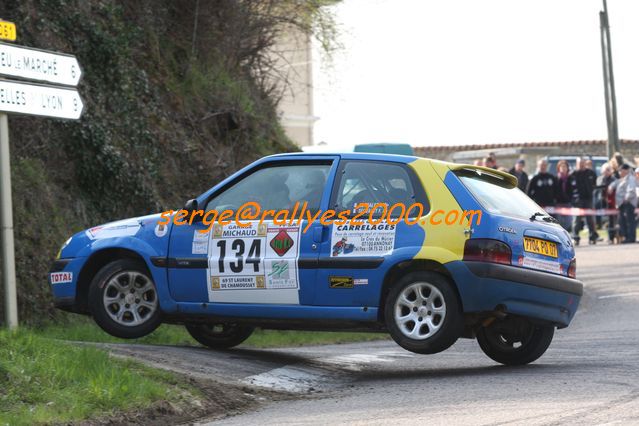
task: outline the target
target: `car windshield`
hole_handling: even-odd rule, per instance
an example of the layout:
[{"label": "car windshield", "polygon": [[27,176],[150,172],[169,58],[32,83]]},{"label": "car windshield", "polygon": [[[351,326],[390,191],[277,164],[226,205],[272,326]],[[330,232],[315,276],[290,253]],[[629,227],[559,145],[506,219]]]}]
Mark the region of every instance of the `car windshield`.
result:
[{"label": "car windshield", "polygon": [[530,218],[535,212],[543,212],[544,210],[517,187],[513,187],[502,178],[497,175],[488,174],[474,169],[464,169],[456,171],[456,174],[467,188],[487,211],[491,213],[526,218]]}]

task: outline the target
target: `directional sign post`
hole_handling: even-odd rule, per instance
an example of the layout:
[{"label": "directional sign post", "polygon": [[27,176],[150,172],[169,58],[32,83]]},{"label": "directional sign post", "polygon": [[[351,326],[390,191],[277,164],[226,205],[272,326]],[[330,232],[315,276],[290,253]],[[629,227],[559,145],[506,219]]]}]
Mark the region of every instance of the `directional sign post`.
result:
[{"label": "directional sign post", "polygon": [[0,80],[0,111],[67,119],[79,119],[83,109],[83,103],[76,89],[58,87],[46,85],[33,84],[4,80]]},{"label": "directional sign post", "polygon": [[0,43],[0,75],[25,79],[35,80],[64,85],[76,86],[80,81],[82,73],[80,66],[75,56],[49,52],[43,50],[12,45],[4,43]]},{"label": "directional sign post", "polygon": [[[82,71],[75,56],[32,48],[0,43],[0,75],[11,79],[0,79],[0,243],[2,274],[5,298],[5,325],[10,328],[17,328],[18,322],[12,207],[8,117],[6,113],[23,114],[74,120],[79,119],[83,111],[83,102],[74,86],[78,84],[82,76]],[[15,40],[16,31],[14,23],[0,21],[0,39]],[[51,84],[32,83],[14,80],[32,80]]]}]

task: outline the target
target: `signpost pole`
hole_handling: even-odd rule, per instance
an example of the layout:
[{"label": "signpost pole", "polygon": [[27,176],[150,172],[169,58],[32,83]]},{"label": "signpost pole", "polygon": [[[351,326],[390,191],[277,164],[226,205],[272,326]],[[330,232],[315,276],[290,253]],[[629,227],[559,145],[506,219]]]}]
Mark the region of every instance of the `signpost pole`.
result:
[{"label": "signpost pole", "polygon": [[9,137],[8,116],[4,113],[0,113],[0,228],[1,234],[0,249],[2,256],[2,278],[4,290],[5,314],[5,325],[11,329],[18,327],[17,295],[16,290],[14,243],[12,208],[11,181],[10,160]]}]

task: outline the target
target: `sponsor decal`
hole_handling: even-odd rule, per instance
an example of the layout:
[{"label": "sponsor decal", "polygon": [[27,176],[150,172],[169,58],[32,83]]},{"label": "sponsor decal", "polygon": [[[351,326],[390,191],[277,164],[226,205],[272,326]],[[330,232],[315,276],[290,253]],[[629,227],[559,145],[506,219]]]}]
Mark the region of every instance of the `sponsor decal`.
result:
[{"label": "sponsor decal", "polygon": [[256,277],[252,279],[254,277],[211,277],[211,290],[232,290],[255,289],[265,288],[263,277]]},{"label": "sponsor decal", "polygon": [[208,254],[209,233],[202,233],[197,230],[195,230],[193,234],[192,249],[192,254]]},{"label": "sponsor decal", "polygon": [[376,225],[334,225],[331,238],[331,256],[335,257],[364,256],[378,256],[390,254],[394,246],[396,231],[396,226],[382,222]]},{"label": "sponsor decal", "polygon": [[353,277],[341,276],[329,276],[329,287],[336,289],[345,289],[354,287],[354,281]]},{"label": "sponsor decal", "polygon": [[208,241],[193,241],[192,244],[192,254],[207,254],[208,252]]},{"label": "sponsor decal", "polygon": [[162,224],[157,224],[154,231],[156,237],[161,238],[165,236],[167,234],[168,230],[168,225]]},{"label": "sponsor decal", "polygon": [[291,275],[291,271],[295,269],[295,260],[281,259],[283,260],[266,260],[266,270],[267,288],[279,289],[286,288],[297,288],[297,283],[295,277]]},{"label": "sponsor decal", "polygon": [[140,223],[135,219],[116,222],[91,228],[85,232],[90,240],[118,237],[131,236],[136,235],[140,228]]},{"label": "sponsor decal", "polygon": [[271,239],[269,244],[275,253],[279,256],[284,256],[293,246],[294,242],[285,230],[280,230],[276,236]]},{"label": "sponsor decal", "polygon": [[71,283],[73,280],[73,273],[71,272],[56,272],[50,274],[50,280],[51,284],[56,284]]},{"label": "sponsor decal", "polygon": [[355,278],[354,281],[354,285],[368,285],[368,279],[366,278]]},{"label": "sponsor decal", "polygon": [[524,267],[560,274],[562,271],[561,264],[556,261],[551,261],[539,259],[528,257],[519,257],[518,261],[519,265]]}]

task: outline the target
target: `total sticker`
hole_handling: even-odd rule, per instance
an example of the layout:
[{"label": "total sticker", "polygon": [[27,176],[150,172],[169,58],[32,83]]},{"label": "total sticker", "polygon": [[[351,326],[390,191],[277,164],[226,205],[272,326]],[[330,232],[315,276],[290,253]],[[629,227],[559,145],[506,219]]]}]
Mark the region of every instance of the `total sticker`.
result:
[{"label": "total sticker", "polygon": [[51,284],[58,284],[69,283],[73,281],[73,273],[71,272],[58,272],[54,273],[50,273],[50,280]]}]

